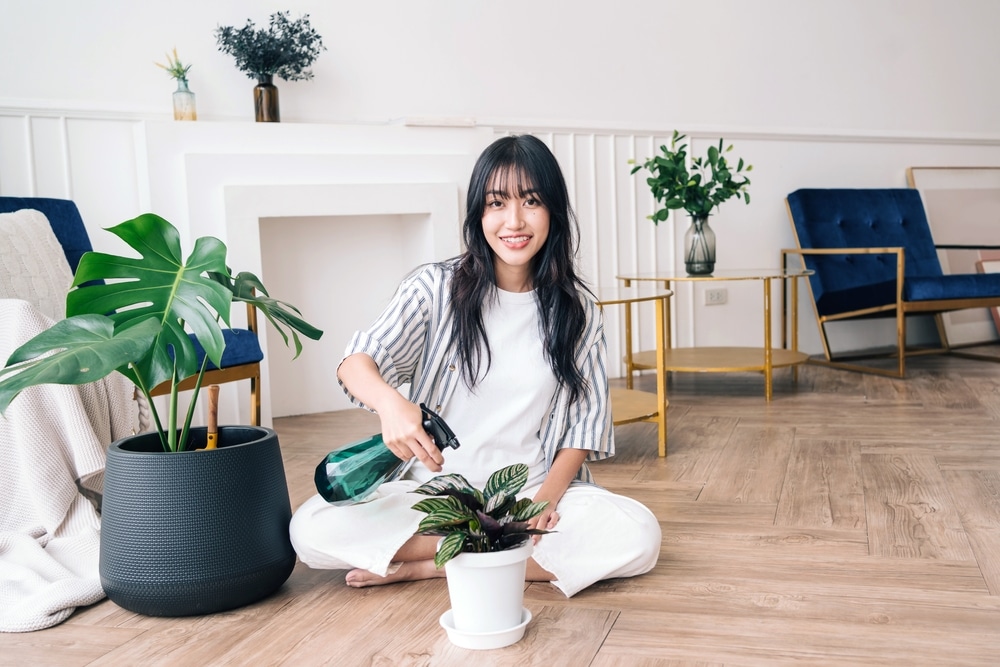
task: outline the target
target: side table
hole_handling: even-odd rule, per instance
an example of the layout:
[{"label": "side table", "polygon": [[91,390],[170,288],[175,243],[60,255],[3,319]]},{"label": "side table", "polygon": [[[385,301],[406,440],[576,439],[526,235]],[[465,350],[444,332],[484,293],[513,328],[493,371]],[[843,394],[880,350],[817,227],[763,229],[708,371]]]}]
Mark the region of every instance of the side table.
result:
[{"label": "side table", "polygon": [[655,340],[656,350],[648,352],[650,368],[657,369],[656,393],[633,389],[632,366],[627,363],[628,379],[628,388],[612,387],[610,391],[611,408],[613,424],[619,425],[644,421],[656,423],[658,428],[658,453],[660,457],[666,457],[667,437],[667,415],[666,374],[664,370],[668,344],[667,324],[669,317],[669,306],[667,302],[673,291],[646,284],[633,286],[617,286],[601,289],[597,291],[598,304],[606,314],[609,308],[621,306],[626,356],[633,357],[631,346],[632,336],[633,310],[640,304],[652,301],[655,306],[656,336]]},{"label": "side table", "polygon": [[[627,287],[634,281],[653,281],[661,283],[665,289],[670,289],[673,282],[700,281],[738,281],[755,280],[763,282],[764,347],[707,347],[673,348],[670,334],[670,308],[665,312],[665,326],[667,331],[665,371],[672,372],[763,372],[765,379],[765,399],[770,402],[773,392],[772,374],[775,368],[796,367],[808,360],[808,354],[798,351],[798,280],[811,275],[812,271],[805,269],[747,269],[739,270],[717,271],[710,275],[691,275],[681,272],[660,271],[649,273],[637,273],[617,276]],[[771,338],[772,282],[776,280],[790,283],[790,315],[791,319],[790,346],[785,348],[785,304],[782,302],[782,347],[774,349]],[[654,351],[634,352],[625,360],[631,387],[632,371],[658,368]]]}]

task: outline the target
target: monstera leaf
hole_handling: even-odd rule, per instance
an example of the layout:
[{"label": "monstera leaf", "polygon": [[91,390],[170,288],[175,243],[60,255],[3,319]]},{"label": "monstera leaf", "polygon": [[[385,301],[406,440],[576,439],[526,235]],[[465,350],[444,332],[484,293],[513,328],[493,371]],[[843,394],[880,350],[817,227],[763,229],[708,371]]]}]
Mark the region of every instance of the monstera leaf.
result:
[{"label": "monstera leaf", "polygon": [[[298,355],[302,348],[297,332],[317,341],[323,333],[303,320],[296,308],[270,297],[258,277],[243,272],[234,279],[226,264],[226,246],[212,236],[197,239],[189,257],[182,258],[179,232],[169,222],[154,214],[145,214],[109,229],[138,253],[139,257],[126,257],[90,251],[81,258],[67,302],[67,317],[18,348],[0,372],[0,413],[23,388],[45,383],[80,384],[99,379],[116,370],[128,377],[149,400],[150,411],[166,451],[184,450],[206,362],[219,366],[225,345],[221,323],[228,325],[232,301],[252,302],[267,317],[288,344],[289,329]],[[178,384],[193,375],[198,377],[183,426],[178,420]],[[165,381],[172,383],[165,427],[149,392]],[[201,364],[190,335],[195,335],[207,354]]]},{"label": "monstera leaf", "polygon": [[[24,389],[41,384],[82,384],[99,380],[115,370],[125,370],[128,364],[147,355],[159,329],[158,323],[150,317],[115,336],[110,318],[98,315],[85,315],[58,322],[17,349],[7,362],[9,366],[0,372],[0,413],[4,412],[12,400]],[[54,350],[53,354],[42,356]]]},{"label": "monstera leaf", "polygon": [[[187,261],[182,259],[179,233],[169,222],[153,214],[145,214],[108,229],[141,254],[139,259],[94,252],[85,254],[81,259],[74,280],[74,286],[84,285],[70,292],[67,298],[67,315],[97,314],[106,315],[114,322],[116,335],[149,318],[154,318],[161,324],[147,355],[133,363],[134,371],[124,373],[136,383],[149,389],[168,379],[184,380],[200,371],[197,353],[185,327],[195,334],[212,362],[219,365],[225,344],[219,319],[228,324],[232,293],[222,284],[206,275],[210,272],[228,275],[225,244],[213,237],[200,237]],[[92,281],[107,281],[103,284],[83,285]]]},{"label": "monstera leaf", "polygon": [[[311,339],[318,340],[323,332],[302,319],[300,311],[290,304],[271,298],[258,277],[249,272],[241,272],[232,280],[228,274],[214,273],[209,273],[209,277],[225,287],[232,293],[232,300],[247,303],[256,307],[259,312],[263,314],[282,337],[287,347],[290,333],[295,351],[294,359],[298,357],[302,349],[302,345],[298,336],[299,332]],[[288,327],[288,333],[284,330]]]}]

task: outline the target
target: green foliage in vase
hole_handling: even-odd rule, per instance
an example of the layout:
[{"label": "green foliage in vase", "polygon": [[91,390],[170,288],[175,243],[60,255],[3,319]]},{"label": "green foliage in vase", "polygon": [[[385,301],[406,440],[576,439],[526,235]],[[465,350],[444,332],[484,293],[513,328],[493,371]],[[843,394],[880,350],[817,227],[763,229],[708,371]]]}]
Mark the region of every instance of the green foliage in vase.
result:
[{"label": "green foliage in vase", "polygon": [[287,11],[271,14],[268,28],[256,29],[254,23],[248,19],[246,25],[241,28],[219,26],[215,32],[219,50],[235,58],[237,68],[251,78],[259,80],[275,76],[287,81],[308,80],[314,76],[308,68],[313,64],[325,47],[319,34],[311,27],[308,14],[304,14],[299,19],[292,21]]},{"label": "green foliage in vase", "polygon": [[154,64],[163,69],[173,78],[177,80],[187,82],[187,73],[193,65],[183,65],[178,57],[176,48],[174,48],[171,53],[166,54],[167,60],[167,65],[156,62]]},{"label": "green foliage in vase", "polygon": [[435,565],[439,569],[461,552],[477,553],[502,551],[519,547],[532,535],[545,534],[552,531],[529,528],[528,521],[542,512],[548,505],[547,501],[535,503],[526,498],[518,500],[515,495],[522,489],[528,478],[528,467],[524,464],[517,464],[497,470],[489,478],[483,490],[475,489],[462,475],[454,474],[436,476],[415,490],[418,494],[436,496],[416,503],[412,508],[427,514],[418,526],[417,534],[443,536],[435,557]]},{"label": "green foliage in vase", "polygon": [[718,146],[710,145],[706,156],[691,159],[689,168],[687,156],[687,144],[676,145],[686,137],[675,130],[669,147],[661,146],[659,155],[653,156],[640,165],[633,160],[628,163],[637,165],[630,171],[632,175],[644,168],[651,174],[646,181],[651,190],[655,200],[661,206],[649,217],[655,224],[668,219],[671,210],[684,209],[691,217],[706,217],[720,204],[734,196],[743,198],[747,205],[751,201],[747,189],[750,183],[744,172],[752,171],[752,165],[746,164],[741,157],[734,168],[724,155],[732,150],[732,145],[724,147],[724,140],[720,138]]},{"label": "green foliage in vase", "polygon": [[[67,316],[14,351],[0,372],[0,414],[25,388],[45,384],[83,384],[101,379],[115,371],[124,374],[146,397],[165,452],[185,450],[191,422],[208,359],[219,367],[225,346],[220,320],[228,325],[231,302],[253,303],[281,335],[287,346],[290,332],[297,358],[302,348],[298,333],[317,341],[323,332],[304,321],[295,307],[270,297],[260,279],[246,271],[233,277],[226,263],[227,249],[219,238],[199,237],[189,258],[183,260],[178,230],[161,217],[148,213],[108,229],[138,252],[140,257],[126,257],[90,251],[81,257],[67,301]],[[178,385],[194,375],[198,378],[184,424],[178,424]],[[166,425],[162,421],[149,392],[165,380],[171,382]],[[206,352],[201,362],[188,330],[195,335]]]}]

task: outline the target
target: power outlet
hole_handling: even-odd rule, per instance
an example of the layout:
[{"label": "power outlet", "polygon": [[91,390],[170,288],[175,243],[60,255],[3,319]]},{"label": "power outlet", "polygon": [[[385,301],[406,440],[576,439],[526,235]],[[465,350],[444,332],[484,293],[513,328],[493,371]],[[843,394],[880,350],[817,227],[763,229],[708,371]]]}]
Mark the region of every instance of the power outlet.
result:
[{"label": "power outlet", "polygon": [[727,288],[717,288],[715,289],[707,289],[705,292],[705,305],[719,305],[727,303]]}]

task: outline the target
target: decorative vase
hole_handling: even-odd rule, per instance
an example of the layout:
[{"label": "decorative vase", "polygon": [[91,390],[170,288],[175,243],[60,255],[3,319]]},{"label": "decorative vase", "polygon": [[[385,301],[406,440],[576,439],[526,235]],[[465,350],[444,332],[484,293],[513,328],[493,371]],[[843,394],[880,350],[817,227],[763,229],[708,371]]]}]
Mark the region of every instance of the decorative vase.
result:
[{"label": "decorative vase", "polygon": [[483,553],[460,553],[445,564],[453,627],[460,632],[479,634],[501,632],[521,625],[524,613],[523,596],[525,583],[526,563],[533,550],[533,544],[529,538],[521,547],[502,551]]},{"label": "decorative vase", "polygon": [[258,78],[258,83],[254,88],[255,120],[258,122],[280,122],[279,99],[279,92],[277,88],[273,83],[273,75],[266,75]]},{"label": "decorative vase", "polygon": [[690,228],[686,231],[684,247],[686,272],[690,275],[708,275],[713,272],[716,258],[716,240],[714,231],[709,227],[708,216],[697,217],[692,215]]},{"label": "decorative vase", "polygon": [[[249,426],[219,426],[217,450],[163,453],[157,433],[144,433],[119,440],[109,445],[105,475],[99,567],[102,586],[110,599],[124,609],[151,616],[180,616],[208,614],[247,605],[273,593],[287,580],[297,560],[288,535],[291,509],[277,434],[271,429]],[[192,429],[193,447],[205,447],[207,428]]]},{"label": "decorative vase", "polygon": [[188,81],[184,78],[177,79],[178,85],[177,89],[173,94],[173,104],[174,120],[183,120],[193,121],[197,119],[196,104],[195,94],[188,88]]}]

